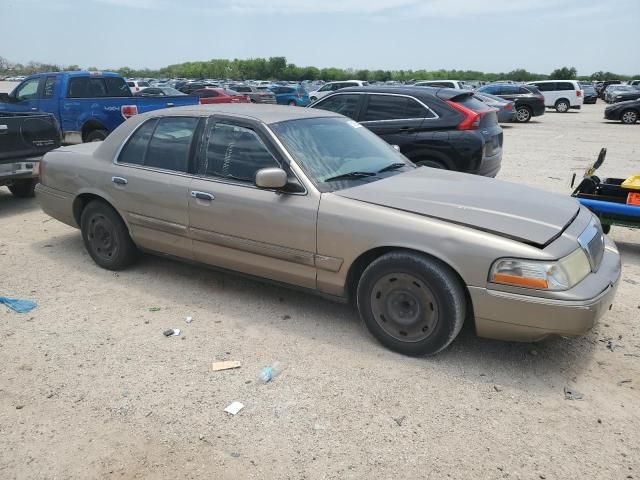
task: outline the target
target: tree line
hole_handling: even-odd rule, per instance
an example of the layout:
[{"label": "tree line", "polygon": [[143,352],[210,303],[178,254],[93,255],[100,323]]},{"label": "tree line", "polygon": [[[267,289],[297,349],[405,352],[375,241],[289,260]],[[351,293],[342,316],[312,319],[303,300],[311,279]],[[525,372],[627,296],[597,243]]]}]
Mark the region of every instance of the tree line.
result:
[{"label": "tree line", "polygon": [[[599,71],[587,76],[578,76],[575,67],[561,67],[548,74],[530,72],[524,69],[516,69],[509,72],[491,73],[472,70],[428,70],[424,69],[414,70],[383,70],[329,68],[319,68],[312,66],[298,66],[292,63],[288,63],[286,57],[280,57],[241,59],[214,59],[206,61],[188,62],[171,65],[158,69],[136,69],[128,67],[109,69],[127,77],[156,78],[189,78],[281,80],[293,81],[312,80],[342,80],[355,79],[371,81],[395,81],[451,79],[489,81],[505,80],[528,81],[543,79],[563,79],[596,80],[616,79],[627,80],[640,78],[640,74],[630,76],[609,72]],[[80,70],[78,65],[61,65],[33,62],[25,64],[12,63],[0,56],[0,75],[6,76],[25,75],[49,71]],[[94,66],[87,70],[97,70]]]}]

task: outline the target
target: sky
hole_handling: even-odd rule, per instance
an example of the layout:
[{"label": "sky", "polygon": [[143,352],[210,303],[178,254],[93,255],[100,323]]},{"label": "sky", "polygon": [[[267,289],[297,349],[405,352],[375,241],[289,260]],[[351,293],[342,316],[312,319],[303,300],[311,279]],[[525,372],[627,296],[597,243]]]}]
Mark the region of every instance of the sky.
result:
[{"label": "sky", "polygon": [[14,62],[34,61],[96,68],[141,67],[158,68],[170,64],[219,58],[244,58],[285,56],[289,62],[304,66],[397,70],[404,69],[469,69],[490,72],[504,72],[519,68],[544,74],[563,66],[575,66],[581,76],[601,70],[630,75],[640,73],[640,0],[453,0],[61,0],[0,0],[0,55]]}]

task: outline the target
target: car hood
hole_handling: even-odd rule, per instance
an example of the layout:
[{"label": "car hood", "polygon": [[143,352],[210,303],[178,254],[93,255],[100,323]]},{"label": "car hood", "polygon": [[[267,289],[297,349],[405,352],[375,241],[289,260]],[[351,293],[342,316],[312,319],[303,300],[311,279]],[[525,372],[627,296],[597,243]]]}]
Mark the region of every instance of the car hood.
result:
[{"label": "car hood", "polygon": [[559,236],[578,214],[580,206],[573,198],[545,192],[532,188],[474,175],[422,167],[411,171],[366,184],[334,192],[338,196],[443,220],[471,227],[540,247],[545,246]]}]

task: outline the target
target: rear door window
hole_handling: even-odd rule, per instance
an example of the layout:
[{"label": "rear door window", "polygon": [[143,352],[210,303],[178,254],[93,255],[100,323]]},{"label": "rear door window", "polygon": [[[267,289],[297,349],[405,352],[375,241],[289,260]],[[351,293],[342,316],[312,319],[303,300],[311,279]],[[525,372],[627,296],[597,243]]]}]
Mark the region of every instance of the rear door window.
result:
[{"label": "rear door window", "polygon": [[76,77],[69,80],[69,85],[67,94],[68,98],[81,98],[104,97],[130,97],[131,93],[127,85],[122,79],[115,77]]},{"label": "rear door window", "polygon": [[556,82],[556,90],[564,91],[571,90],[575,90],[574,86],[572,83],[568,82]]},{"label": "rear door window", "polygon": [[500,88],[500,95],[516,95],[518,92],[518,87],[514,85],[502,85]]},{"label": "rear door window", "polygon": [[147,148],[144,164],[146,166],[167,170],[182,172],[188,171],[190,153],[192,141],[198,122],[198,118],[188,117],[167,117],[159,119]]},{"label": "rear door window", "polygon": [[550,92],[556,90],[555,86],[555,82],[540,82],[542,83],[534,84],[542,92]]},{"label": "rear door window", "polygon": [[118,163],[123,163],[137,165],[143,165],[146,151],[148,144],[156,124],[158,120],[154,119],[146,122],[136,130],[123,149],[118,159]]},{"label": "rear door window", "polygon": [[355,120],[357,117],[358,105],[361,95],[353,94],[337,94],[329,97],[317,104],[314,108],[317,108],[341,114],[349,117]]},{"label": "rear door window", "polygon": [[415,118],[426,118],[428,112],[418,103],[414,100],[407,97],[391,95],[369,95],[368,104],[364,115],[362,119],[363,122],[372,121],[378,121],[402,119]]}]

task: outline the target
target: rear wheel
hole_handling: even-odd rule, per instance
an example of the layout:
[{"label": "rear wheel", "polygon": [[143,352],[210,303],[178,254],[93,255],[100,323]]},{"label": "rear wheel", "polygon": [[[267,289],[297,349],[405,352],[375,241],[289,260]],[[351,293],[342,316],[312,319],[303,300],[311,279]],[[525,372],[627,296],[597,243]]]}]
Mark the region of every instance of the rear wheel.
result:
[{"label": "rear wheel", "polygon": [[297,106],[296,102],[292,100],[288,102],[288,105],[291,106]]},{"label": "rear wheel", "polygon": [[631,109],[623,111],[620,118],[621,118],[622,123],[627,124],[634,124],[638,121],[639,115],[638,111],[637,111]]},{"label": "rear wheel", "polygon": [[570,105],[568,101],[564,99],[559,99],[555,104],[555,108],[557,112],[561,113],[565,113],[569,110],[570,106]]},{"label": "rear wheel", "polygon": [[11,185],[7,187],[13,195],[18,198],[27,198],[34,197],[35,193],[35,187],[37,183],[37,179],[26,179],[22,180],[17,180]]},{"label": "rear wheel", "polygon": [[84,243],[87,251],[95,262],[103,268],[111,270],[122,270],[134,262],[137,249],[130,237],[126,226],[116,211],[108,205],[102,201],[94,200],[87,205],[81,214],[81,230]]},{"label": "rear wheel", "polygon": [[94,130],[88,133],[85,138],[85,143],[102,141],[106,139],[108,135],[108,131],[106,130],[101,129],[97,130]]},{"label": "rear wheel", "polygon": [[449,267],[437,260],[416,253],[404,251],[396,251],[384,255],[373,262],[366,268],[359,282],[357,292],[357,305],[362,319],[372,334],[384,345],[390,349],[406,355],[433,355],[446,348],[457,336],[463,324],[466,313],[466,298],[463,285]]},{"label": "rear wheel", "polygon": [[529,122],[532,116],[532,113],[529,107],[523,106],[517,107],[515,119],[517,123],[524,123]]}]

